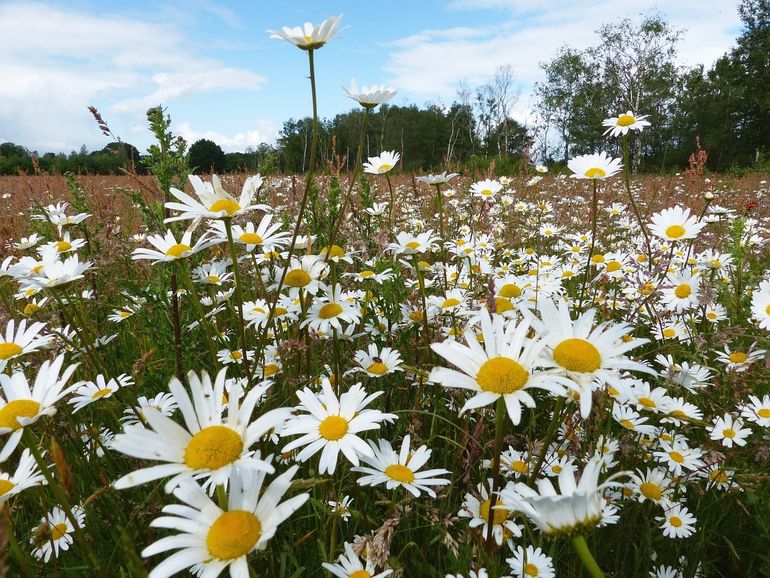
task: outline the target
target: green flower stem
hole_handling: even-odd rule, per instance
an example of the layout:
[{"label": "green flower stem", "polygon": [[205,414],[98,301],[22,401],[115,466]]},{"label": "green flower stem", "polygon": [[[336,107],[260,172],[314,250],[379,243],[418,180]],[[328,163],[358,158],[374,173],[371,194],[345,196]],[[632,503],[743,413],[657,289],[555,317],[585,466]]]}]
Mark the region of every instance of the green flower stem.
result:
[{"label": "green flower stem", "polygon": [[341,224],[345,217],[345,212],[348,204],[362,163],[363,149],[368,121],[369,112],[372,107],[366,106],[364,116],[360,133],[356,159],[353,172],[348,185],[345,196],[336,219],[328,245],[329,249],[327,253],[326,259],[327,263],[331,255],[331,249],[336,239]]},{"label": "green flower stem", "polygon": [[549,446],[561,422],[561,411],[563,407],[565,398],[563,397],[559,397],[553,411],[553,417],[545,436],[541,450],[541,451],[535,466],[530,473],[527,480],[527,485],[531,487],[540,470],[544,461]]},{"label": "green flower stem", "polygon": [[600,568],[594,558],[582,534],[575,534],[571,539],[573,545],[584,566],[592,578],[604,578],[605,575]]},{"label": "green flower stem", "polygon": [[104,578],[108,577],[93,549],[90,542],[84,533],[72,511],[72,506],[66,493],[62,487],[53,476],[39,449],[37,441],[28,427],[23,428],[22,439],[25,445],[31,452],[40,470],[43,474],[56,499],[62,507],[68,520],[72,525],[79,544],[81,544],[91,565],[98,575]]},{"label": "green flower stem", "polygon": [[388,214],[388,229],[390,238],[394,239],[392,218],[395,199],[394,192],[391,180],[388,172],[386,172],[385,175],[389,190],[389,196],[390,200]]},{"label": "green flower stem", "polygon": [[80,346],[85,350],[87,357],[98,371],[107,376],[108,372],[100,356],[96,353],[92,343],[90,337],[84,334],[85,331],[82,326],[82,321],[79,310],[70,300],[67,308],[59,296],[57,289],[52,289],[51,293],[60,308],[62,315],[65,315],[65,311],[71,311],[73,319],[67,321],[66,316],[64,321],[69,323],[73,328],[80,342]]},{"label": "green flower stem", "polygon": [[493,535],[494,517],[494,509],[497,502],[497,493],[500,488],[500,458],[502,450],[505,424],[507,413],[504,397],[501,395],[497,400],[495,412],[495,442],[492,469],[493,486],[490,490],[490,505],[488,513],[486,547],[487,552],[490,553],[495,549],[495,543]]},{"label": "green flower stem", "polygon": [[642,219],[640,211],[636,203],[630,187],[630,180],[631,168],[629,162],[628,134],[625,134],[623,142],[624,168],[625,186],[634,214],[638,222],[646,244],[648,259],[648,269],[652,269],[652,249],[649,234]]},{"label": "green flower stem", "polygon": [[591,217],[592,228],[591,235],[591,243],[588,253],[585,273],[580,293],[579,302],[582,310],[583,308],[583,300],[588,280],[590,274],[593,254],[595,246],[597,228],[598,214],[597,178],[592,178],[593,186],[592,194]]},{"label": "green flower stem", "polygon": [[251,388],[252,376],[249,367],[247,352],[245,330],[243,312],[243,288],[238,257],[233,237],[231,219],[224,219],[233,268],[236,283],[235,292],[237,304],[240,340],[243,359],[242,360],[243,375],[247,376],[247,380],[249,388]]},{"label": "green flower stem", "polygon": [[25,554],[21,549],[16,539],[11,510],[4,504],[0,508],[5,508],[6,522],[5,535],[10,545],[13,556],[25,578],[36,578],[37,574],[30,567]]},{"label": "green flower stem", "polygon": [[179,260],[178,263],[182,278],[186,288],[192,299],[198,315],[199,321],[204,330],[204,333],[212,360],[212,362],[217,372],[219,369],[219,364],[217,356],[217,350],[213,340],[212,329],[209,320],[205,315],[202,305],[193,285],[189,270],[183,260]]},{"label": "green flower stem", "polygon": [[258,355],[262,355],[269,328],[273,320],[277,303],[287,274],[291,263],[291,256],[295,248],[297,239],[305,211],[315,169],[318,137],[318,123],[317,100],[315,80],[314,57],[314,49],[310,48],[307,52],[309,61],[309,76],[311,87],[313,118],[310,153],[309,166],[305,182],[305,187],[291,241],[288,249],[286,262],[283,269],[275,292],[269,307],[268,318],[260,335],[257,349]]},{"label": "green flower stem", "polygon": [[428,316],[427,301],[423,275],[419,263],[418,255],[415,253],[413,256],[413,262],[418,280],[418,283],[422,301],[423,313],[423,323],[426,341],[429,340],[429,333]]}]

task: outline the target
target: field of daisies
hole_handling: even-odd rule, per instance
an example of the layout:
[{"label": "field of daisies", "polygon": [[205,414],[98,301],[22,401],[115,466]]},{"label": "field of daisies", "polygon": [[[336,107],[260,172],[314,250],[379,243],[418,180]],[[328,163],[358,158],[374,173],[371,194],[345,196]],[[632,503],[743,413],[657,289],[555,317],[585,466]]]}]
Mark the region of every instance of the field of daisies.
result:
[{"label": "field of daisies", "polygon": [[[629,143],[639,131],[655,131],[638,111],[621,112],[595,128],[604,133],[607,150],[571,159],[564,175],[533,167],[530,176],[487,178],[447,172],[400,179],[395,150],[359,162],[353,175],[319,174],[311,145],[309,173],[292,178],[188,176],[181,142],[169,132],[170,119],[162,107],[147,113],[157,143],[148,152],[162,200],[129,190],[136,228],[109,226],[93,215],[91,196],[74,182],[67,201],[30,206],[26,232],[3,247],[0,287],[4,328],[0,342],[0,576],[167,577],[177,575],[252,577],[619,577],[770,576],[770,371],[766,362],[770,316],[768,229],[741,206],[731,206],[731,191],[703,192],[702,175],[691,172],[692,186],[676,198],[652,198],[630,170]],[[313,112],[316,116],[314,60],[339,28],[339,17],[320,24],[272,32],[307,56]],[[346,93],[368,112],[394,96],[388,87],[352,87]]]}]

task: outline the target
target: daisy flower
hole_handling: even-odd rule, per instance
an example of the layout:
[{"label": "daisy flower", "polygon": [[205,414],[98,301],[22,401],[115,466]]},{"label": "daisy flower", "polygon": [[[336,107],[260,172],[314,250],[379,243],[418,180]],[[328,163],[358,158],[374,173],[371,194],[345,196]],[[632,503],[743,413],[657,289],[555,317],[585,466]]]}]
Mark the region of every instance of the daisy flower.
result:
[{"label": "daisy flower", "polygon": [[351,505],[353,500],[354,499],[347,495],[340,501],[327,501],[327,505],[331,508],[332,513],[340,517],[343,521],[347,522],[351,516]]},{"label": "daisy flower", "polygon": [[465,332],[466,346],[452,340],[431,344],[432,350],[462,371],[436,366],[430,373],[429,380],[447,387],[456,387],[472,391],[476,394],[465,403],[460,413],[488,405],[503,397],[509,417],[516,426],[521,420],[521,404],[535,408],[535,401],[528,390],[535,388],[543,389],[557,396],[565,394],[565,386],[570,380],[538,370],[543,362],[541,356],[546,342],[526,337],[531,327],[525,320],[518,324],[512,321],[505,322],[499,314],[491,318],[484,312],[480,317],[484,346],[480,344],[471,329]]},{"label": "daisy flower", "polygon": [[416,180],[426,184],[432,185],[436,185],[445,184],[451,181],[455,177],[459,175],[456,173],[449,173],[445,171],[439,174],[429,174],[425,176],[416,177]]},{"label": "daisy flower", "polygon": [[21,372],[16,372],[11,375],[0,374],[0,385],[2,392],[0,399],[0,435],[10,434],[0,454],[0,463],[8,459],[20,442],[24,427],[31,425],[44,415],[54,415],[56,411],[55,404],[71,391],[71,387],[65,388],[66,383],[77,368],[78,364],[69,365],[63,372],[64,354],[51,361],[45,360],[38,370],[33,384],[31,388],[25,375]]},{"label": "daisy flower", "polygon": [[[191,396],[176,376],[170,380],[169,389],[180,409],[185,423],[184,428],[152,406],[142,407],[142,414],[150,428],[142,424],[124,426],[124,432],[115,436],[112,448],[131,457],[164,463],[139,469],[120,478],[112,485],[117,489],[124,489],[169,476],[173,476],[165,485],[166,492],[171,492],[182,480],[206,478],[205,485],[212,493],[217,485],[226,484],[233,466],[272,472],[274,468],[250,449],[265,433],[282,425],[291,410],[280,408],[268,412],[252,422],[251,417],[261,392],[258,388],[252,389],[240,400],[240,384],[236,383],[230,396],[225,396],[226,367],[218,373],[213,383],[205,371],[199,377],[193,370],[187,373]],[[227,418],[222,416],[226,408]]]},{"label": "daisy flower", "polygon": [[[52,557],[57,558],[61,551],[67,551],[72,544],[75,528],[66,513],[60,507],[56,507],[45,516],[33,532],[31,543],[34,548],[32,553],[35,558],[47,564]],[[72,511],[72,515],[80,528],[84,528],[85,516],[85,510],[79,506],[75,506]]]},{"label": "daisy flower", "polygon": [[83,278],[85,272],[91,269],[93,264],[90,261],[80,262],[78,255],[73,255],[64,260],[44,260],[42,268],[33,276],[27,279],[28,283],[37,287],[46,288],[58,287]]},{"label": "daisy flower", "polygon": [[292,299],[298,297],[301,290],[314,295],[317,294],[320,288],[320,281],[327,273],[328,267],[322,258],[316,255],[303,255],[300,259],[293,256],[291,258],[288,270],[283,281],[283,286],[279,286],[279,282],[280,276],[268,289],[272,291],[285,287],[289,287],[289,295]]},{"label": "daisy flower", "polygon": [[303,27],[283,27],[281,31],[267,30],[273,39],[283,39],[303,50],[311,50],[319,48],[324,45],[336,35],[342,16],[341,15],[328,18],[315,27],[311,22],[306,22]]},{"label": "daisy flower", "polygon": [[571,533],[596,526],[601,520],[604,500],[603,492],[606,488],[622,485],[612,480],[626,473],[615,474],[599,485],[598,480],[602,465],[601,459],[594,455],[586,464],[577,483],[575,479],[575,471],[567,469],[563,470],[558,479],[559,488],[558,492],[549,479],[537,479],[537,491],[522,482],[518,482],[502,490],[500,495],[505,507],[523,513],[547,536],[556,536]]},{"label": "daisy flower", "polygon": [[677,476],[682,476],[685,470],[692,471],[696,470],[704,466],[704,462],[700,459],[702,455],[700,448],[690,448],[685,440],[678,438],[671,442],[660,440],[660,450],[653,452],[653,456],[661,463],[667,466],[672,473]]},{"label": "daisy flower", "polygon": [[568,167],[574,174],[570,177],[578,179],[605,179],[611,177],[620,171],[623,166],[620,159],[612,159],[605,151],[598,154],[583,155],[570,159],[568,163]]},{"label": "daisy flower", "polygon": [[[244,578],[249,576],[248,557],[252,552],[265,549],[269,540],[274,536],[279,525],[284,522],[308,500],[309,494],[300,494],[281,502],[298,468],[294,465],[264,488],[265,472],[234,468],[229,476],[227,510],[221,509],[195,482],[184,480],[172,493],[183,504],[171,504],[163,508],[164,515],[150,523],[151,527],[175,530],[179,533],[162,538],[143,550],[141,555],[145,557],[176,550],[150,572],[150,578],[168,578],[187,568],[197,576],[218,576],[229,567],[231,577]],[[273,458],[269,455],[265,462],[269,464]]]},{"label": "daisy flower", "polygon": [[335,286],[327,289],[325,293],[314,300],[305,320],[301,323],[301,327],[308,327],[311,331],[319,334],[328,335],[334,331],[343,332],[342,322],[355,325],[360,321],[360,313],[356,303],[348,301],[342,297],[340,285]]},{"label": "daisy flower", "polygon": [[612,410],[612,416],[614,420],[626,429],[645,435],[653,435],[657,430],[656,426],[647,425],[648,417],[641,417],[639,413],[635,411],[630,407],[618,404],[614,404]]},{"label": "daisy flower", "polygon": [[323,379],[321,393],[317,394],[308,388],[296,392],[300,402],[298,409],[305,412],[291,417],[280,432],[281,437],[300,434],[304,435],[286,445],[281,452],[286,453],[305,446],[297,455],[296,459],[302,463],[322,449],[318,474],[334,474],[340,450],[354,466],[359,466],[359,456],[373,457],[373,450],[357,433],[380,428],[380,422],[395,420],[398,416],[365,407],[385,392],[380,391],[368,396],[361,384],[356,384],[338,398],[335,394],[328,379]]},{"label": "daisy flower", "polygon": [[149,235],[146,240],[156,249],[138,248],[132,252],[132,260],[151,260],[155,264],[163,262],[171,262],[188,257],[212,245],[212,243],[205,233],[193,245],[192,240],[192,229],[188,228],[183,234],[179,241],[175,238],[174,234],[170,229],[166,231],[165,235]]},{"label": "daisy flower", "polygon": [[689,208],[684,209],[678,205],[674,207],[665,209],[658,213],[652,215],[652,223],[648,226],[653,235],[666,241],[680,241],[690,239],[694,239],[707,224],[703,222],[698,222],[697,217],[692,216]]},{"label": "daisy flower", "polygon": [[685,538],[689,537],[693,534],[697,520],[692,514],[690,514],[687,508],[680,504],[677,504],[664,511],[664,516],[654,518],[664,523],[660,527],[663,531],[663,535],[670,538]]},{"label": "daisy flower", "polygon": [[36,462],[29,449],[25,448],[20,456],[18,464],[14,473],[0,472],[0,504],[3,504],[12,497],[31,487],[42,485],[47,483],[44,477],[39,470]]},{"label": "daisy flower", "polygon": [[669,274],[667,278],[668,287],[661,289],[661,300],[669,310],[680,313],[698,306],[699,302],[701,278],[698,274],[683,271],[677,273]]},{"label": "daisy flower", "polygon": [[65,232],[62,236],[60,240],[47,243],[46,246],[37,250],[42,253],[44,249],[49,248],[60,254],[68,252],[76,251],[86,245],[85,239],[72,239],[69,232]]},{"label": "daisy flower", "polygon": [[116,378],[111,378],[107,381],[103,375],[99,374],[94,381],[80,382],[74,384],[73,389],[74,396],[68,400],[68,404],[73,405],[73,414],[94,402],[110,397],[121,388],[134,384],[132,377],[126,374],[122,374]]},{"label": "daisy flower", "polygon": [[372,343],[368,347],[367,351],[360,350],[356,352],[354,360],[360,367],[353,371],[363,371],[370,377],[378,378],[392,373],[396,371],[403,371],[400,367],[402,360],[399,352],[388,347],[378,349],[377,345]]},{"label": "daisy flower", "polygon": [[[477,489],[479,494],[478,498],[470,493],[466,493],[464,498],[463,507],[458,513],[459,517],[471,518],[469,524],[470,528],[481,528],[482,539],[487,540],[489,529],[489,520],[491,504],[490,494],[488,488],[493,487],[493,479],[488,479],[486,484],[482,483],[478,484]],[[504,538],[521,537],[523,527],[514,521],[515,511],[504,507],[501,499],[497,499],[495,507],[492,513],[492,532],[495,542],[500,546],[503,542]]]},{"label": "daisy flower", "polygon": [[229,261],[211,261],[213,262],[203,264],[195,268],[193,272],[195,280],[199,283],[206,285],[221,286],[223,283],[228,282],[232,279],[234,273],[226,271],[230,263]]},{"label": "daisy flower", "polygon": [[648,500],[659,505],[667,505],[674,490],[673,482],[666,471],[660,468],[647,469],[645,473],[639,470],[632,474],[628,485],[637,497],[638,501],[642,503]]},{"label": "daisy flower", "polygon": [[50,337],[42,334],[45,324],[40,322],[31,323],[27,328],[27,321],[23,319],[16,325],[15,319],[10,319],[6,327],[5,337],[0,333],[0,371],[3,371],[7,363],[11,360],[18,357],[35,351],[46,345],[50,342]]},{"label": "daisy flower", "polygon": [[716,351],[717,358],[720,362],[724,363],[728,371],[733,371],[737,373],[747,370],[751,364],[764,357],[766,351],[762,349],[755,349],[753,344],[747,351],[738,350],[732,351],[728,345],[725,345],[724,352]]},{"label": "daisy flower", "polygon": [[396,236],[396,240],[388,245],[386,250],[395,254],[412,255],[418,254],[435,249],[438,238],[433,235],[432,229],[425,232],[415,235],[405,232],[399,232]]},{"label": "daisy flower", "polygon": [[545,300],[540,306],[541,320],[536,319],[532,314],[526,313],[532,320],[534,327],[542,336],[550,351],[549,365],[571,379],[580,393],[580,407],[582,418],[587,418],[591,410],[593,383],[610,384],[619,380],[622,371],[637,371],[656,375],[655,371],[644,365],[628,358],[625,353],[647,342],[647,339],[632,338],[630,334],[632,327],[624,323],[605,322],[593,327],[596,309],[591,309],[580,315],[577,320],[572,321],[567,303],[561,302],[558,307],[550,300]]},{"label": "daisy flower", "polygon": [[723,417],[718,417],[714,419],[712,427],[707,429],[710,435],[710,439],[721,442],[723,446],[730,448],[735,444],[739,446],[745,446],[747,437],[751,434],[751,429],[743,427],[743,420],[739,418],[735,418],[727,412]]},{"label": "daisy flower", "polygon": [[424,445],[412,452],[410,445],[410,436],[406,435],[402,443],[398,455],[387,440],[381,439],[376,443],[370,440],[369,444],[373,453],[372,457],[362,456],[362,461],[372,467],[354,467],[351,471],[367,474],[356,481],[362,486],[372,486],[384,483],[389,491],[397,487],[402,487],[418,498],[421,491],[425,492],[434,499],[437,494],[428,486],[439,486],[449,484],[451,480],[435,477],[452,473],[444,469],[434,469],[423,471],[418,471],[430,458],[432,451]]},{"label": "daisy flower", "polygon": [[487,179],[473,183],[470,188],[471,193],[478,197],[486,199],[492,199],[499,191],[503,189],[503,185],[497,181]]},{"label": "daisy flower", "polygon": [[165,219],[165,223],[184,220],[194,220],[202,218],[213,219],[228,219],[256,209],[266,211],[270,208],[265,205],[251,205],[253,197],[262,185],[263,181],[260,175],[248,177],[244,183],[240,197],[237,198],[225,191],[218,176],[213,174],[211,183],[202,181],[197,175],[189,175],[188,178],[193,187],[197,200],[179,189],[171,187],[170,192],[179,202],[166,202],[164,207],[173,211],[181,211],[179,215]]},{"label": "daisy flower", "polygon": [[603,120],[602,126],[609,128],[602,134],[606,135],[609,134],[614,137],[622,135],[627,135],[630,130],[641,132],[646,127],[651,125],[646,119],[648,115],[643,115],[635,116],[630,110],[624,114]]},{"label": "daisy flower", "polygon": [[33,247],[39,243],[43,238],[36,233],[32,233],[29,237],[23,237],[17,242],[13,243],[13,247],[17,250],[24,250],[29,249]]},{"label": "daisy flower", "polygon": [[178,409],[178,405],[173,394],[166,392],[161,392],[151,399],[141,395],[136,401],[137,405],[133,408],[126,408],[124,411],[124,417],[120,420],[126,425],[136,425],[140,423],[144,420],[144,410],[149,407],[154,408],[164,416],[169,417]]},{"label": "daisy flower", "polygon": [[[244,226],[233,224],[232,231],[234,244],[245,245],[245,250],[250,253],[258,247],[263,248],[279,248],[288,244],[290,240],[290,234],[286,232],[279,232],[282,226],[280,222],[272,224],[273,214],[267,212],[256,226],[251,222],[247,222]],[[227,242],[226,224],[220,220],[211,222],[210,232],[214,234],[217,242],[222,243]]]},{"label": "daisy flower", "polygon": [[388,172],[396,165],[400,158],[400,154],[394,151],[383,151],[380,156],[370,157],[368,158],[368,162],[363,163],[364,172],[371,174],[383,174]]},{"label": "daisy flower", "polygon": [[752,317],[757,323],[761,329],[770,330],[770,281],[764,279],[760,284],[757,290],[753,291],[751,305]]},{"label": "daisy flower", "polygon": [[770,395],[764,395],[762,399],[757,396],[749,395],[749,403],[744,404],[741,408],[741,416],[758,425],[764,427],[770,426]]},{"label": "daisy flower", "polygon": [[345,553],[340,556],[336,564],[322,563],[322,567],[338,578],[383,578],[390,575],[393,571],[391,568],[383,571],[384,572],[377,573],[375,564],[367,557],[364,564],[354,550],[352,545],[346,542],[344,545]]},{"label": "daisy flower", "polygon": [[555,578],[555,572],[552,559],[539,548],[534,548],[530,544],[525,549],[519,544],[513,552],[513,557],[506,559],[513,573],[516,578]]}]

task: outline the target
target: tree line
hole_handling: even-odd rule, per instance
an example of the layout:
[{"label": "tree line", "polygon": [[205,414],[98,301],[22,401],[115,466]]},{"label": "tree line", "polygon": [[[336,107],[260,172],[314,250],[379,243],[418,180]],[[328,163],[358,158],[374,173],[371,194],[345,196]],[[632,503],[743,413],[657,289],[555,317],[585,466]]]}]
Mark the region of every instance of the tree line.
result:
[{"label": "tree line", "polygon": [[[770,170],[770,0],[741,0],[738,9],[743,26],[734,46],[711,66],[684,67],[677,64],[677,49],[683,33],[656,13],[601,26],[595,45],[581,51],[565,44],[551,60],[541,63],[545,79],[535,85],[535,120],[526,127],[511,117],[519,96],[514,70],[509,66],[499,67],[491,80],[473,89],[462,83],[452,104],[383,105],[370,113],[364,136],[364,158],[390,149],[401,153],[401,170],[409,172],[442,169],[486,170],[493,163],[498,174],[513,174],[536,160],[551,165],[563,164],[572,156],[602,150],[612,146],[602,135],[601,120],[628,111],[648,115],[652,129],[634,134],[630,143],[634,168],[646,172],[673,171],[685,166],[698,141],[708,152],[709,170]],[[189,165],[198,172],[230,172],[295,173],[307,170],[312,121],[310,117],[285,120],[275,145],[263,144],[243,152],[225,153],[215,142],[203,139],[189,146]],[[52,173],[116,173],[131,165],[140,173],[145,170],[138,149],[129,144],[114,141],[99,151],[89,152],[84,147],[67,155],[50,153],[38,155],[10,142],[0,145],[0,174],[30,173],[38,169]],[[363,109],[355,109],[319,121],[319,159],[329,171],[350,170],[355,162],[364,118]]]}]

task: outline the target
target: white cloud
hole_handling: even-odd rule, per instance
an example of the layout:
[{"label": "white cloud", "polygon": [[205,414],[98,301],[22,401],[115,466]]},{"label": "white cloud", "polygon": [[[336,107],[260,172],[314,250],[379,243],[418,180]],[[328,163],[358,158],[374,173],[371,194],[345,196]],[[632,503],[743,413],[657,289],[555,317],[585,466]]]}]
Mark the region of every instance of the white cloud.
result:
[{"label": "white cloud", "polygon": [[712,63],[734,43],[735,31],[739,24],[735,2],[720,0],[680,0],[676,3],[665,2],[662,6],[653,0],[454,0],[449,7],[455,10],[503,10],[506,16],[495,26],[425,30],[391,43],[391,52],[385,70],[392,75],[390,83],[402,90],[420,94],[424,97],[452,98],[461,79],[475,85],[490,78],[498,66],[511,65],[524,89],[523,98],[534,82],[543,78],[538,64],[549,59],[565,44],[581,49],[597,43],[596,31],[601,25],[654,10],[660,11],[672,26],[686,29],[679,47],[679,57],[682,64]]},{"label": "white cloud", "polygon": [[231,136],[226,135],[210,130],[199,132],[194,130],[188,122],[184,122],[175,128],[175,132],[187,140],[189,144],[201,139],[207,139],[216,143],[226,152],[241,152],[250,147],[256,147],[262,143],[273,143],[278,135],[278,131],[272,121],[265,120],[257,122],[258,128],[237,133]]},{"label": "white cloud", "polygon": [[156,22],[110,13],[78,12],[72,9],[62,10],[47,4],[30,2],[8,2],[0,6],[0,68],[4,71],[0,89],[0,141],[10,140],[41,151],[78,149],[84,141],[90,147],[104,146],[104,140],[87,110],[87,105],[96,104],[117,134],[137,134],[137,126],[146,127],[145,111],[148,107],[160,103],[165,104],[194,94],[235,90],[260,90],[266,79],[250,70],[233,67],[197,54],[194,41],[181,32],[183,28],[172,21]]}]

